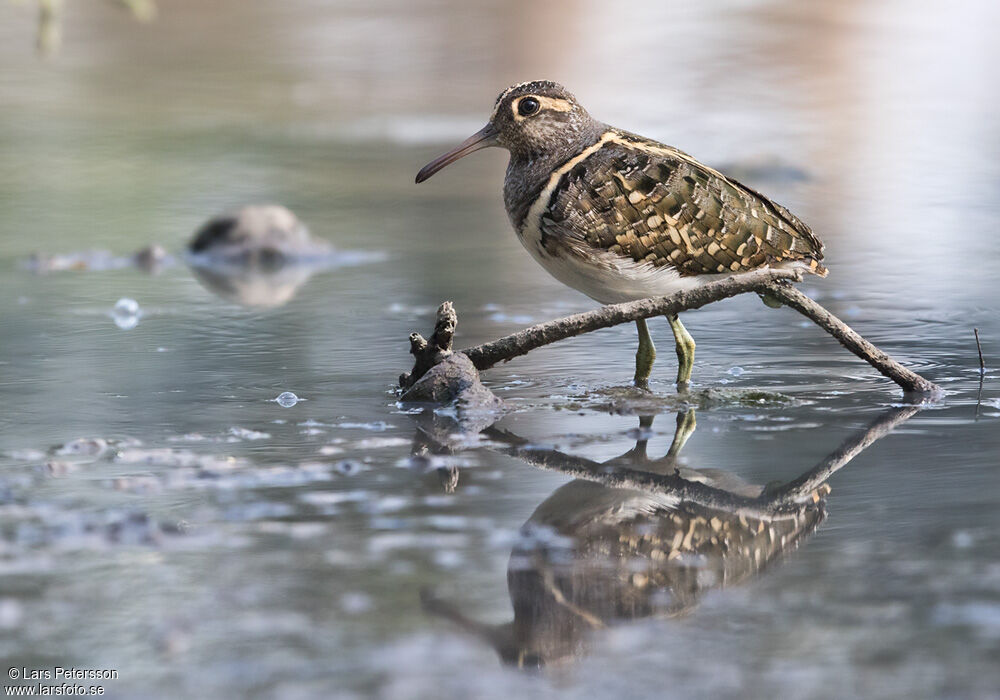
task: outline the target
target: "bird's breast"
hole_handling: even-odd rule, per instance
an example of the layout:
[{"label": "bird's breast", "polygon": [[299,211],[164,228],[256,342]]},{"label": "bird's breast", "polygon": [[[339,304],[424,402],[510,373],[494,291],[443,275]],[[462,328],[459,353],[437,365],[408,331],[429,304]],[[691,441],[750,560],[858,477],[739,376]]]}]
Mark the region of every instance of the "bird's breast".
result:
[{"label": "bird's breast", "polygon": [[517,231],[519,240],[537,262],[557,280],[603,304],[617,303],[670,294],[680,291],[696,288],[723,275],[704,275],[697,277],[683,277],[675,268],[668,266],[655,266],[587,245],[584,241],[557,227],[551,228],[543,225],[543,216],[533,217],[529,215]]}]

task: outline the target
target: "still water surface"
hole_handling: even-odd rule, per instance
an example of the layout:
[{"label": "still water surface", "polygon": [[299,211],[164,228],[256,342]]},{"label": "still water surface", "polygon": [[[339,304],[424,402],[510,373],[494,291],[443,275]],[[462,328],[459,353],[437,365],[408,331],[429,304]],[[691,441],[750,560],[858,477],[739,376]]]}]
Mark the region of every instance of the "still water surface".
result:
[{"label": "still water surface", "polygon": [[[31,52],[31,12],[0,6],[0,568],[0,659],[26,668],[66,665],[120,670],[107,691],[119,697],[311,696],[444,697],[998,697],[1000,644],[1000,324],[996,311],[1000,257],[1000,142],[995,5],[984,0],[942,16],[922,2],[720,2],[646,8],[650,22],[610,27],[599,3],[273,3],[164,3],[156,23],[137,28],[109,6],[69,3],[61,55],[42,63]],[[562,80],[601,119],[669,142],[730,171],[799,213],[827,243],[830,277],[803,288],[866,336],[947,390],[947,397],[911,415],[897,412],[898,390],[790,310],[771,310],[746,296],[684,316],[698,347],[693,388],[780,392],[785,401],[697,406],[681,423],[698,425],[681,450],[673,445],[677,411],[657,406],[650,425],[608,398],[631,379],[635,329],[623,326],[551,346],[483,374],[513,411],[484,434],[425,436],[423,418],[396,404],[392,388],[409,364],[407,334],[430,331],[437,304],[455,300],[463,347],[593,305],[545,276],[510,232],[500,200],[503,155],[481,152],[417,188],[412,175],[431,157],[481,126],[500,88],[536,76]],[[339,264],[305,279],[283,306],[251,308],[212,293],[179,259],[155,275],[130,267],[35,274],[29,256],[104,250],[122,256],[155,242],[179,257],[191,232],[210,216],[240,203],[280,201],[344,254]],[[656,493],[604,488],[566,474],[606,462],[750,495],[796,478],[882,418],[896,429],[857,456],[797,511],[777,524]],[[667,323],[652,322],[660,353],[651,388],[669,395],[674,368]],[[110,311],[121,297],[135,298],[143,312],[134,328],[120,329]],[[972,327],[980,328],[989,369],[981,388]],[[286,390],[304,399],[287,409],[272,400]]]}]

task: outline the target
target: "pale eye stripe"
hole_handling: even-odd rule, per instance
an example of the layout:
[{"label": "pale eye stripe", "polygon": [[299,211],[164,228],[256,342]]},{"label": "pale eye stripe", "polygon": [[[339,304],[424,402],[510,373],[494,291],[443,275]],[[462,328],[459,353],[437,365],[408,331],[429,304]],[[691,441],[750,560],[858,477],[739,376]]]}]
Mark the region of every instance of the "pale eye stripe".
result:
[{"label": "pale eye stripe", "polygon": [[568,112],[572,110],[573,106],[569,101],[559,98],[553,98],[545,96],[528,94],[517,98],[511,103],[511,108],[513,116],[516,121],[521,121],[528,117],[520,115],[518,111],[518,107],[522,100],[530,97],[538,101],[540,106],[539,111],[547,110],[561,112]]}]

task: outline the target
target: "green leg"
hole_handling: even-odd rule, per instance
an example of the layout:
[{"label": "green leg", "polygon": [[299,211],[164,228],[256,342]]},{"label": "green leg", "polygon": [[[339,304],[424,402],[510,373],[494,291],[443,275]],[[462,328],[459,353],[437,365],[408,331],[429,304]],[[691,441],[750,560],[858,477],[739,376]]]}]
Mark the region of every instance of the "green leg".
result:
[{"label": "green leg", "polygon": [[691,408],[683,412],[679,412],[677,418],[677,423],[674,437],[667,454],[668,457],[675,457],[696,429],[696,418],[695,409]]},{"label": "green leg", "polygon": [[682,393],[688,390],[693,367],[694,355],[696,346],[693,339],[682,324],[677,315],[671,315],[667,317],[672,329],[675,338],[678,361],[677,386],[678,393]]},{"label": "green leg", "polygon": [[639,346],[636,355],[636,366],[634,380],[634,384],[638,387],[644,389],[648,389],[648,380],[650,376],[656,355],[655,347],[648,330],[647,324],[645,319],[637,319],[636,323],[639,339]]}]

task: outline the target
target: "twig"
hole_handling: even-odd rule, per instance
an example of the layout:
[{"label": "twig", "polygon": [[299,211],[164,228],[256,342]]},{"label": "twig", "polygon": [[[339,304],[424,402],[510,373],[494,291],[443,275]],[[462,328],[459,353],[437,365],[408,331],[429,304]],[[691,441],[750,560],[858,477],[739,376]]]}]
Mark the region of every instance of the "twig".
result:
[{"label": "twig", "polygon": [[639,319],[679,313],[746,292],[765,292],[809,318],[848,349],[897,384],[907,393],[938,395],[943,393],[939,386],[908,370],[887,354],[866,340],[826,309],[787,283],[801,280],[801,272],[786,270],[763,269],[713,282],[692,290],[679,292],[672,295],[607,306],[591,311],[536,325],[494,341],[462,350],[480,371],[548,344],[596,330]]},{"label": "twig", "polygon": [[887,354],[863,338],[846,324],[823,307],[790,285],[769,285],[768,292],[784,303],[807,317],[838,340],[844,347],[870,364],[882,374],[896,383],[907,393],[939,395],[943,393],[940,387],[904,367]]},{"label": "twig", "polygon": [[680,292],[667,296],[606,306],[595,310],[532,326],[514,334],[475,347],[462,350],[473,362],[477,369],[483,370],[548,344],[596,330],[644,318],[678,313],[740,294],[759,290],[778,280],[801,280],[801,272],[789,270],[763,269],[713,282],[692,290]]},{"label": "twig", "polygon": [[978,328],[974,328],[974,332],[977,348],[979,360],[980,370],[980,374],[984,376],[986,369],[983,355],[979,335]]}]

